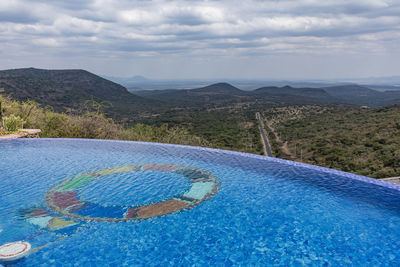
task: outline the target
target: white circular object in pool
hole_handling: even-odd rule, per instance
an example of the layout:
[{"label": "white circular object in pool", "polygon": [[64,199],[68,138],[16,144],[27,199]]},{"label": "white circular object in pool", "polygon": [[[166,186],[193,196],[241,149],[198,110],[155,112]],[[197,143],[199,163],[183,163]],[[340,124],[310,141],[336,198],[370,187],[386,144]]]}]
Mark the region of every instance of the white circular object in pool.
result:
[{"label": "white circular object in pool", "polygon": [[19,242],[8,243],[1,246],[0,247],[0,261],[12,261],[17,260],[27,255],[31,249],[31,245],[27,242],[17,241]]}]

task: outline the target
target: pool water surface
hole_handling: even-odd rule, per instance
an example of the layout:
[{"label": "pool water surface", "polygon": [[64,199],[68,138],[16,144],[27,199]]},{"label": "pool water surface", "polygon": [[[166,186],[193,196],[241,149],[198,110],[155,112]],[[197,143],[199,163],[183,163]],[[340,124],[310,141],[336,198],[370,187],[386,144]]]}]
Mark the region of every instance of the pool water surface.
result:
[{"label": "pool water surface", "polygon": [[29,256],[14,263],[18,266],[52,265],[57,266],[121,266],[173,266],[292,265],[312,265],[321,266],[354,265],[359,266],[398,265],[400,258],[400,191],[398,186],[364,177],[323,168],[243,153],[172,145],[116,141],[70,139],[0,140],[0,245],[20,240],[31,243],[33,251]]}]

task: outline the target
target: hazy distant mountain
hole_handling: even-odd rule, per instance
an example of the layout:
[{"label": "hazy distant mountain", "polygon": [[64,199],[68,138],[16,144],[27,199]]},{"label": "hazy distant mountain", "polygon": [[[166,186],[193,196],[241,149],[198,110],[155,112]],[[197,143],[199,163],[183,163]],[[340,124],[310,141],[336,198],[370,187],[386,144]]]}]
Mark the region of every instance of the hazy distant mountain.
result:
[{"label": "hazy distant mountain", "polygon": [[173,101],[189,103],[223,105],[244,102],[251,104],[263,105],[264,104],[269,106],[274,105],[316,104],[339,103],[343,103],[336,98],[330,95],[322,89],[310,88],[294,88],[289,86],[281,87],[264,87],[251,91],[244,91],[227,83],[217,83],[202,88],[179,90],[153,90],[137,91],[138,95],[149,98],[167,101]]},{"label": "hazy distant mountain", "polygon": [[152,81],[152,80],[140,75],[135,75],[137,76],[129,77],[121,77],[105,76],[101,76],[106,79],[123,85],[132,84],[136,84],[151,83]]},{"label": "hazy distant mountain", "polygon": [[153,90],[176,89],[187,89],[203,87],[208,86],[206,85],[217,83],[222,80],[244,91],[251,91],[264,86],[269,86],[282,87],[287,85],[296,88],[317,88],[339,86],[362,85],[366,87],[380,91],[391,90],[400,90],[400,76],[384,77],[370,78],[333,80],[321,79],[288,80],[268,79],[152,79],[138,75],[139,76],[127,77],[116,77],[102,76],[105,78],[125,86],[129,91],[136,92],[136,90]]},{"label": "hazy distant mountain", "polygon": [[5,94],[9,95],[16,100],[34,100],[41,104],[50,106],[59,111],[64,111],[68,108],[77,109],[83,108],[86,100],[94,100],[105,105],[106,112],[116,118],[122,118],[146,109],[151,110],[155,101],[149,100],[129,93],[125,87],[100,77],[84,70],[47,70],[31,68],[17,69],[0,71],[0,88],[4,88]]},{"label": "hazy distant mountain", "polygon": [[347,86],[339,86],[324,88],[325,91],[332,96],[340,99],[347,103],[351,104],[360,105],[377,106],[381,105],[381,100],[385,98],[383,94],[375,90],[360,86],[356,85],[349,85]]},{"label": "hazy distant mountain", "polygon": [[201,93],[224,94],[230,94],[234,95],[237,94],[242,95],[244,92],[241,90],[235,87],[230,84],[226,83],[217,83],[204,87],[191,90],[194,92]]},{"label": "hazy distant mountain", "polygon": [[364,105],[374,107],[400,103],[400,91],[393,91],[381,92],[357,85],[352,84],[339,86],[316,88],[296,88],[289,86],[278,87],[272,86],[259,88],[252,91],[244,91],[227,83],[218,83],[212,85],[196,89],[174,90],[155,90],[137,91],[138,95],[158,100],[184,102],[187,104],[191,102],[199,104],[204,103],[221,105],[222,104],[243,102],[256,103],[259,105],[282,105],[320,104],[342,104],[363,106]]},{"label": "hazy distant mountain", "polygon": [[294,88],[290,86],[286,86],[282,87],[264,87],[254,90],[254,94],[280,95],[288,95],[299,96],[308,97],[312,98],[319,99],[319,101],[324,101],[328,103],[330,102],[334,102],[335,98],[322,89],[318,88]]},{"label": "hazy distant mountain", "polygon": [[368,78],[352,79],[347,79],[350,80],[354,83],[369,85],[381,86],[383,85],[392,86],[396,86],[399,90],[400,88],[400,76],[390,76],[386,77],[372,77]]},{"label": "hazy distant mountain", "polygon": [[382,106],[393,104],[399,104],[400,95],[400,91],[393,91],[381,92],[367,88],[362,86],[354,85],[350,85],[348,86],[337,86],[333,87],[323,88],[327,93],[347,103],[357,105],[365,105],[373,107]]},{"label": "hazy distant mountain", "polygon": [[326,92],[333,96],[335,96],[341,98],[350,100],[354,98],[355,97],[363,97],[367,98],[372,97],[376,97],[381,94],[375,90],[370,89],[362,86],[356,85],[347,85],[345,86],[336,86],[323,88]]},{"label": "hazy distant mountain", "polygon": [[150,90],[136,91],[137,95],[149,98],[166,101],[180,105],[188,106],[193,105],[200,107],[206,105],[227,105],[252,99],[245,92],[227,83],[217,83],[204,87],[193,89],[180,89],[158,90]]}]

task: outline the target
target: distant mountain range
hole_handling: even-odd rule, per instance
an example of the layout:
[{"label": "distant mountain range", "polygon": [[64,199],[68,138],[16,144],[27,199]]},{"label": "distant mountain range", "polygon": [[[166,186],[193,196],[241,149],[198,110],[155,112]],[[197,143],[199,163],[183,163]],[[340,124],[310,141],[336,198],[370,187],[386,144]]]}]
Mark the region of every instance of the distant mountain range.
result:
[{"label": "distant mountain range", "polygon": [[336,80],[315,80],[288,80],[256,79],[205,79],[201,80],[197,79],[150,79],[143,76],[136,76],[124,78],[120,77],[116,77],[102,76],[105,78],[125,86],[129,90],[133,92],[137,90],[152,90],[175,89],[186,89],[203,87],[223,80],[243,90],[247,91],[256,89],[266,85],[280,87],[288,85],[294,87],[320,88],[323,87],[351,85],[360,85],[381,91],[390,90],[400,90],[400,76],[383,77],[375,78],[348,79]]},{"label": "distant mountain range", "polygon": [[388,91],[382,92],[356,85],[349,85],[328,87],[316,88],[296,88],[289,86],[277,87],[273,86],[260,88],[252,91],[243,91],[227,83],[219,83],[196,89],[162,90],[149,90],[135,91],[135,94],[147,98],[185,103],[191,102],[194,103],[211,103],[215,104],[241,102],[245,102],[262,104],[283,105],[316,104],[338,104],[376,107],[394,104],[400,104],[400,91]]},{"label": "distant mountain range", "polygon": [[354,85],[350,86],[338,86],[323,88],[327,93],[343,102],[348,104],[359,105],[364,105],[374,107],[384,106],[394,104],[400,104],[400,90],[386,91],[378,91],[368,88],[362,86]]},{"label": "distant mountain range", "polygon": [[[174,110],[197,110],[222,107],[238,106],[267,108],[274,106],[314,104],[331,104],[367,106],[375,107],[393,104],[400,104],[400,90],[380,92],[360,85],[346,85],[315,88],[311,87],[303,87],[297,88],[289,86],[279,87],[275,86],[261,87],[250,91],[242,90],[228,83],[218,83],[193,89],[141,90],[135,90],[133,95],[125,87],[84,70],[46,70],[30,68],[0,71],[0,87],[4,93],[17,100],[33,100],[45,106],[50,106],[57,111],[73,110],[78,111],[85,107],[88,100],[93,100],[104,105],[104,110],[106,114],[118,120],[130,122],[144,116],[150,117]],[[138,80],[146,78],[137,77]]]}]

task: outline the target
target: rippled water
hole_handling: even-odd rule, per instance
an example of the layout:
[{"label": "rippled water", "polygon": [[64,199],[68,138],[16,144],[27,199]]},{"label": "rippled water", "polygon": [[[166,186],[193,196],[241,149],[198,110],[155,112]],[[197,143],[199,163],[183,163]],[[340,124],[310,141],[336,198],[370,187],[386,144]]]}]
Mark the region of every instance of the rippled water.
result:
[{"label": "rippled water", "polygon": [[102,203],[110,205],[120,205],[127,206],[133,203],[148,204],[162,200],[172,198],[173,196],[185,191],[189,186],[187,179],[183,176],[175,173],[158,171],[140,171],[136,172],[119,173],[103,177],[100,179],[95,180],[83,186],[79,191],[80,196],[89,201]]},{"label": "rippled water", "polygon": [[[154,144],[85,140],[42,139],[38,140],[0,140],[0,230],[0,244],[21,240],[29,241],[37,251],[16,264],[21,266],[60,265],[88,266],[127,265],[163,266],[168,265],[222,266],[241,265],[355,265],[359,266],[398,265],[400,257],[400,194],[398,190],[349,178],[345,174],[333,171],[271,160],[238,153]],[[147,164],[160,165],[184,166],[212,175],[220,185],[217,193],[197,206],[159,217],[152,217],[148,219],[117,222],[72,219],[49,208],[46,196],[66,180],[89,174],[90,179],[75,181],[82,182],[74,191],[80,199],[103,208],[101,215],[106,217],[123,216],[121,210],[158,203],[182,196],[195,196],[207,187],[207,182],[201,182],[201,188],[193,189],[189,176],[178,171],[146,170],[141,169]],[[110,173],[98,175],[102,170],[114,170],[122,166],[140,166],[139,170]],[[76,214],[91,215],[91,211],[78,206]],[[33,211],[45,211],[46,215],[31,217]],[[49,218],[53,219],[52,229],[49,228]],[[119,215],[111,209],[120,209]]]}]

